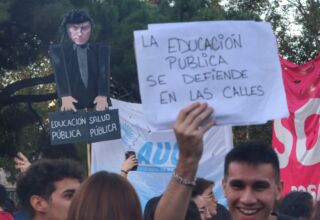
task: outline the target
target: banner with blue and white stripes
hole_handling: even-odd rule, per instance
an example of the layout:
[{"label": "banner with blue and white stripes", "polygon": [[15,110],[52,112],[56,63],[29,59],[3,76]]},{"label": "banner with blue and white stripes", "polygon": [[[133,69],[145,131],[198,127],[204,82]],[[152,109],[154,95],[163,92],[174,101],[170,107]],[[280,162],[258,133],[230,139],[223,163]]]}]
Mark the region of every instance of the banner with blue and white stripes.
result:
[{"label": "banner with blue and white stripes", "polygon": [[[119,109],[122,139],[95,143],[92,144],[91,165],[91,173],[103,170],[120,173],[121,165],[125,159],[125,152],[129,150],[135,151],[139,162],[138,171],[131,171],[128,176],[129,181],[133,184],[140,198],[143,209],[148,200],[153,197],[162,194],[170,179],[177,162],[178,152],[178,148],[174,134],[172,130],[166,130],[152,133],[145,118],[141,104],[130,103],[112,99],[113,108]],[[231,126],[215,126],[206,133],[204,140],[204,151],[199,166],[197,176],[215,181],[215,186],[214,191],[219,203],[225,204],[221,183],[223,175],[224,158],[226,153],[233,147]]]}]

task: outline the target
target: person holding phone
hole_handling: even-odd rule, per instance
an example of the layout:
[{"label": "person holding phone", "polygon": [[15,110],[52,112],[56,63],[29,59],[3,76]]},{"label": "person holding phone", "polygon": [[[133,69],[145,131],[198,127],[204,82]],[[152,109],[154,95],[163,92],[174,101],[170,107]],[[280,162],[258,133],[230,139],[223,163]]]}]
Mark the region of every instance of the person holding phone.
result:
[{"label": "person holding phone", "polygon": [[136,155],[134,151],[127,151],[125,155],[125,159],[126,158],[121,167],[120,171],[120,175],[126,178],[129,172],[129,171],[133,170],[137,170],[138,162]]}]

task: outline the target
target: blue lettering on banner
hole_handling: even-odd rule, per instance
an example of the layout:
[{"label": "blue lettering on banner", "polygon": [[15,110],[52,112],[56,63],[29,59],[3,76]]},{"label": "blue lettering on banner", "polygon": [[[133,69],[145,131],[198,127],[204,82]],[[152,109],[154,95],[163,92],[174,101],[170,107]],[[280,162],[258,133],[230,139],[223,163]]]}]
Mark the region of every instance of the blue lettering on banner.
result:
[{"label": "blue lettering on banner", "polygon": [[152,151],[152,146],[153,146],[152,142],[146,142],[143,146],[138,153],[138,157],[139,165],[140,167],[140,164],[147,163],[145,164],[150,164],[150,160]]},{"label": "blue lettering on banner", "polygon": [[[167,143],[160,143],[157,144],[157,149],[155,154],[152,160],[153,165],[154,164],[158,164],[160,165],[166,163],[168,161],[169,157],[170,150],[171,146],[169,142],[165,142]],[[165,148],[164,152],[163,153],[164,146]],[[162,159],[161,157],[162,154]]]},{"label": "blue lettering on banner", "polygon": [[177,143],[172,144],[168,141],[164,142],[155,142],[157,143],[150,142],[146,142],[139,150],[137,155],[139,163],[138,170],[144,172],[172,172],[177,163],[178,151],[178,147]]},{"label": "blue lettering on banner", "polygon": [[164,167],[148,166],[138,166],[138,171],[142,172],[146,172],[161,173],[167,173],[171,172],[170,173],[174,171],[175,167]]}]

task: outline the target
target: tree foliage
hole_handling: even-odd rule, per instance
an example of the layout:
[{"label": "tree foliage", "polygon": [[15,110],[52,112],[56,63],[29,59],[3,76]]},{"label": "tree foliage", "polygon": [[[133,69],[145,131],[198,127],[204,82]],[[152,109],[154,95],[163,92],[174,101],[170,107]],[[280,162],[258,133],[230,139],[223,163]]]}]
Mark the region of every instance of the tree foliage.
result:
[{"label": "tree foliage", "polygon": [[[320,30],[319,24],[320,18],[320,2],[316,0],[308,0],[304,1],[300,0],[288,0],[289,4],[282,7],[282,12],[285,13],[285,11],[292,10],[295,23],[301,26],[301,35],[299,36],[294,35],[291,33],[285,32],[285,26],[283,31],[285,34],[281,35],[280,47],[283,53],[291,60],[297,63],[303,63],[307,61],[311,60],[316,57],[319,53],[320,39],[319,40]],[[290,25],[287,21],[285,25]]]}]

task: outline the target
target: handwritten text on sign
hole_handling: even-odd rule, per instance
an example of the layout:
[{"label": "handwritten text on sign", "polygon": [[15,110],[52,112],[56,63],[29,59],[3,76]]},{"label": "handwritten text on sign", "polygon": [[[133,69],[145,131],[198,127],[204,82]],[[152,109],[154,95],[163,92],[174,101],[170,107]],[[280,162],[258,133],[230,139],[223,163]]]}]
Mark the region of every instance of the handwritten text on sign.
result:
[{"label": "handwritten text on sign", "polygon": [[88,142],[86,143],[94,142],[117,139],[121,138],[118,110],[107,110],[105,111],[97,111],[91,112],[79,111],[75,113],[71,112],[62,112],[50,113],[49,116],[51,142],[53,145],[70,143],[83,142]]},{"label": "handwritten text on sign", "polygon": [[180,109],[195,101],[206,101],[215,108],[215,114],[218,124],[244,124],[264,122],[270,119],[283,117],[287,115],[287,109],[275,39],[270,25],[265,22],[227,22],[181,23],[159,26],[148,30],[135,32],[135,45],[138,68],[140,89],[143,107],[147,112],[147,118],[150,124],[156,128],[161,129],[170,128]]},{"label": "handwritten text on sign", "polygon": [[107,112],[103,111],[93,112],[88,112],[88,117],[89,137],[91,141],[92,142],[97,142],[106,140],[110,140],[117,139],[121,138],[120,129],[118,110],[110,110]]}]

